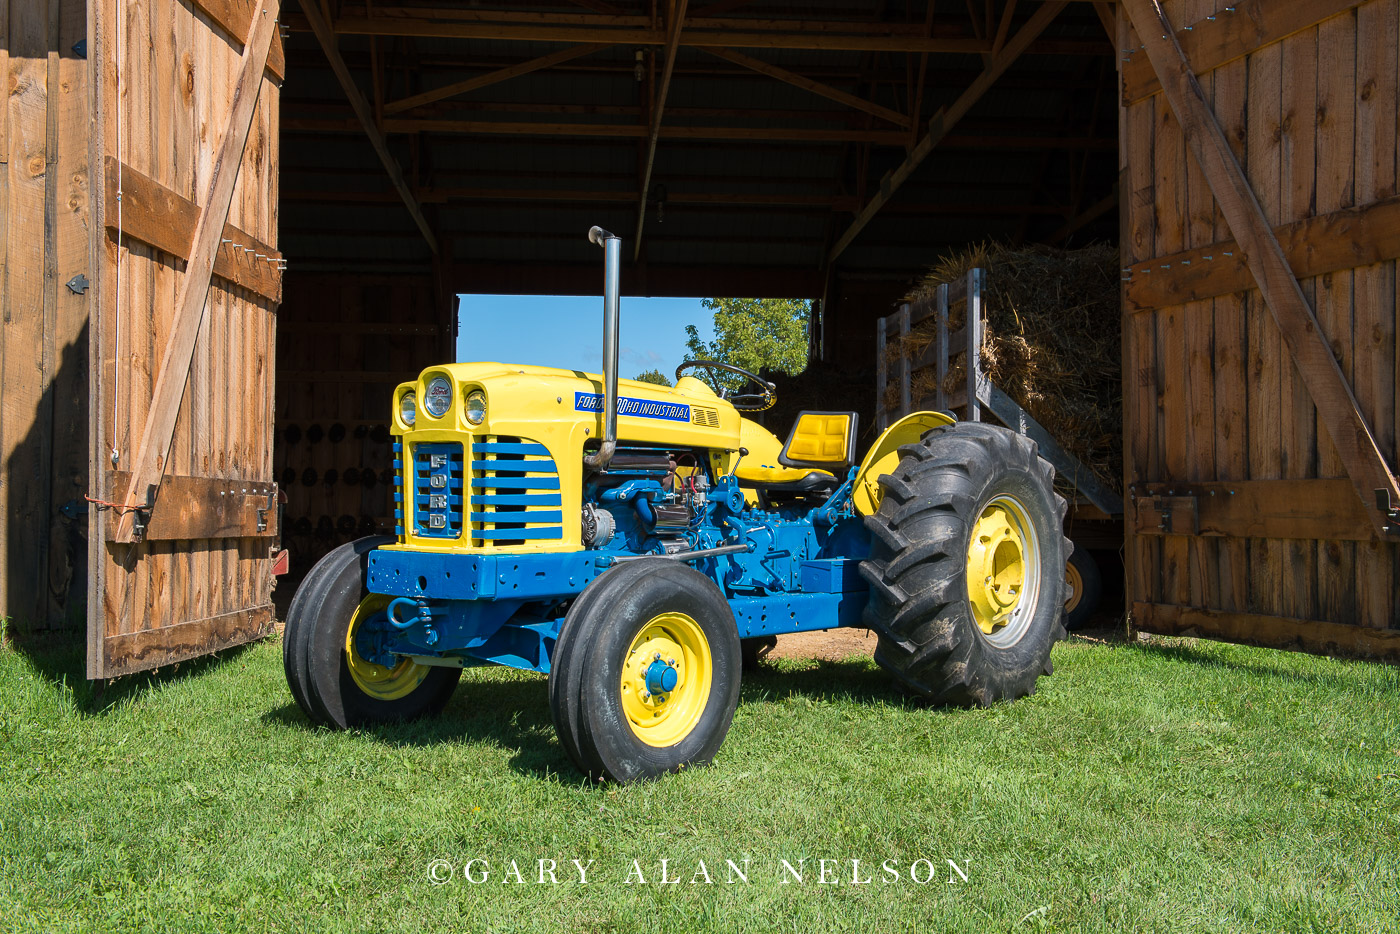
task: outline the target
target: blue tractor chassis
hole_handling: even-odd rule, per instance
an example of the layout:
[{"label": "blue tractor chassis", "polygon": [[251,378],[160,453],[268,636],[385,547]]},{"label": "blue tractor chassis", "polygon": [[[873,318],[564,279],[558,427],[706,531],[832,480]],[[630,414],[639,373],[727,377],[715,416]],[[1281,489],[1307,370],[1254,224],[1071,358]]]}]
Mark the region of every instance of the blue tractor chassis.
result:
[{"label": "blue tractor chassis", "polygon": [[[564,553],[468,554],[378,549],[369,554],[367,584],[371,593],[393,597],[386,611],[359,627],[356,648],[364,659],[392,668],[400,655],[419,661],[457,666],[499,665],[548,674],[553,647],[565,618],[561,608],[613,564],[660,552],[647,549],[635,538],[621,534],[611,550],[590,549]],[[748,551],[693,559],[690,564],[713,580],[727,596],[740,639],[859,625],[868,594],[857,567],[869,551],[869,534],[849,506],[854,468],[840,489],[818,508],[767,512],[746,506],[732,476],[721,478],[704,521],[686,537],[695,550],[746,543]]]}]

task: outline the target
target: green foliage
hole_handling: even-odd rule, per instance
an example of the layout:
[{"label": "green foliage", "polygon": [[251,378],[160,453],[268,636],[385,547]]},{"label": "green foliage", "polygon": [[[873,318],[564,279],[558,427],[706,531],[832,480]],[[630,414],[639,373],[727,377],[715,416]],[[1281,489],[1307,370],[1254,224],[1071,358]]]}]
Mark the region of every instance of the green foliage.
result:
[{"label": "green foliage", "polygon": [[654,368],[638,374],[635,378],[637,381],[646,382],[668,387],[673,386],[671,381],[665,374]]},{"label": "green foliage", "polygon": [[[79,652],[50,660],[0,648],[0,927],[18,931],[533,931],[561,934],[652,929],[658,917],[685,918],[688,931],[1390,931],[1400,915],[1400,722],[1400,668],[1183,639],[1130,642],[1073,638],[1054,647],[1054,672],[1032,697],[983,709],[930,708],[900,694],[866,654],[838,662],[780,660],[744,677],[738,714],[714,765],[637,786],[590,785],[569,762],[552,731],[545,678],[506,669],[469,669],[442,718],[339,733],[313,728],[289,697],[276,640],[109,684],[100,696],[83,676]],[[490,884],[467,885],[460,867],[476,856],[491,860]],[[923,857],[939,867],[936,884],[911,884],[907,867]],[[725,859],[753,860],[748,884],[725,884]],[[431,859],[449,859],[456,879],[434,886],[426,875]],[[782,860],[805,861],[805,884],[782,884]],[[883,884],[880,860],[897,859],[906,871],[900,884]],[[538,858],[557,860],[559,885],[538,884]],[[836,860],[841,885],[817,884],[820,858]],[[571,884],[573,859],[594,860],[587,886]],[[968,870],[969,883],[948,884],[947,858]],[[849,885],[856,857],[875,884]],[[648,884],[622,884],[636,858]],[[702,858],[716,882],[690,884]],[[501,880],[515,858],[527,884]],[[680,884],[658,885],[661,857]]]},{"label": "green foliage", "polygon": [[[713,320],[714,340],[707,342],[701,340],[696,326],[687,325],[687,360],[700,359],[716,360],[738,366],[755,373],[764,368],[790,374],[801,373],[807,365],[808,333],[811,305],[809,300],[783,299],[710,298],[704,300],[703,307],[714,312]],[[743,377],[703,370],[700,375],[725,388],[736,389],[744,383]]]}]

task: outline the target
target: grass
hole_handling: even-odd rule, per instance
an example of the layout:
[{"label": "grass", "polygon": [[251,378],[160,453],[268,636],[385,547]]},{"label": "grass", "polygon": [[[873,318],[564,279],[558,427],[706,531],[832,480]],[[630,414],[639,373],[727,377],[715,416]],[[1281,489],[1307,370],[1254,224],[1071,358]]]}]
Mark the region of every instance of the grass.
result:
[{"label": "grass", "polygon": [[[73,660],[0,653],[0,927],[22,930],[671,931],[1384,931],[1400,926],[1400,669],[1187,640],[1105,644],[1078,639],[1055,648],[1056,671],[1033,697],[985,710],[931,710],[904,701],[870,661],[784,662],[748,679],[730,736],[713,767],[631,787],[584,785],[552,736],[543,679],[507,671],[469,671],[442,720],[369,732],[333,733],[311,729],[284,687],[279,644],[263,643],[157,677],[126,679],[96,698]],[[473,856],[491,860],[490,882],[429,884],[428,862],[442,858],[458,869]],[[558,860],[560,885],[501,882],[511,860],[533,881],[540,857]],[[724,883],[725,860],[748,857],[750,882]],[[909,882],[908,866],[923,857],[935,867],[931,884]],[[843,885],[817,884],[820,858],[835,860]],[[572,859],[595,860],[586,886],[570,883]],[[804,884],[782,884],[782,859],[804,868]],[[897,860],[902,882],[881,884],[883,859]],[[966,869],[969,881],[948,884],[947,858]],[[849,885],[852,857],[875,882]],[[649,885],[623,884],[636,858]],[[661,857],[681,884],[658,885]],[[703,859],[715,884],[690,883]]]}]

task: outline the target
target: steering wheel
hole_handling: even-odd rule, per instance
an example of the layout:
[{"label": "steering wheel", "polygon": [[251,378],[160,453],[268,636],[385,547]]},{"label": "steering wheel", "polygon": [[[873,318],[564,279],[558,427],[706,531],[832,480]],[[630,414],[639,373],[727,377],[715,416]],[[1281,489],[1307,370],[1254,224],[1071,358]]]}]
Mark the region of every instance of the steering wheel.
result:
[{"label": "steering wheel", "polygon": [[734,365],[712,360],[689,360],[677,367],[675,375],[678,382],[684,371],[690,368],[702,368],[727,371],[744,377],[750,382],[762,388],[762,393],[738,394],[727,398],[722,388],[719,393],[720,398],[725,399],[738,411],[761,411],[771,408],[776,402],[776,386],[753,373]]}]

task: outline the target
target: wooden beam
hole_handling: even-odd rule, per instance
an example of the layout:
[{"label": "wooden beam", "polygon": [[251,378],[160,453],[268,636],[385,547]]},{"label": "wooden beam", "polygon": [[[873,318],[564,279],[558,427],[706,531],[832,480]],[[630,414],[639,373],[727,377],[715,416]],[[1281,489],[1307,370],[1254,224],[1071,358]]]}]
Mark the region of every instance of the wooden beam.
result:
[{"label": "wooden beam", "polygon": [[274,614],[274,605],[269,604],[235,611],[215,617],[184,622],[169,626],[104,637],[102,650],[107,661],[103,671],[104,678],[112,678],[207,655],[214,651],[260,638],[271,633]]},{"label": "wooden beam", "polygon": [[[689,48],[717,47],[763,49],[788,49],[898,53],[919,52],[978,55],[991,52],[992,40],[951,36],[925,36],[909,33],[861,34],[852,23],[826,24],[830,29],[795,29],[791,31],[757,31],[744,20],[735,20],[744,26],[688,29],[680,45]],[[576,43],[601,43],[635,46],[665,46],[668,33],[644,27],[622,28],[522,23],[454,22],[416,16],[388,16],[378,9],[373,17],[343,16],[335,20],[336,35],[388,35],[423,38]],[[1074,56],[1112,54],[1111,44],[1098,40],[1048,40],[1029,45],[1026,53]],[[836,26],[849,29],[848,33],[837,32]],[[782,27],[791,28],[792,22],[783,22]]]},{"label": "wooden beam", "polygon": [[1016,0],[1007,0],[1006,5],[1002,14],[996,34],[994,38],[990,55],[994,57],[1001,51],[1005,44],[1016,6]]},{"label": "wooden beam", "polygon": [[585,56],[609,47],[601,42],[573,46],[514,65],[499,69],[474,78],[461,81],[384,104],[384,114],[394,114],[409,110],[425,104],[454,97],[536,71],[546,69],[561,63]]},{"label": "wooden beam", "polygon": [[[1376,537],[1372,525],[1347,478],[1191,482],[1138,483],[1133,486],[1135,535],[1187,534],[1211,537],[1372,542]],[[1189,533],[1175,532],[1164,518],[1160,500],[1193,500],[1194,527]]]},{"label": "wooden beam", "polygon": [[[201,211],[198,206],[127,165],[122,165],[123,236],[138,240],[181,259],[187,259]],[[282,278],[279,263],[282,253],[233,225],[226,222],[213,267],[213,275],[280,303]],[[106,227],[115,237],[117,230],[117,160],[109,154],[105,159]]]},{"label": "wooden beam", "polygon": [[1066,0],[1046,0],[963,94],[949,106],[930,119],[928,132],[908,155],[900,166],[882,180],[879,193],[875,195],[833,246],[827,257],[828,264],[834,262],[942,140],[948,132],[986,92],[1066,5]]},{"label": "wooden beam", "polygon": [[1116,14],[1114,8],[1116,0],[1094,0],[1093,7],[1103,27],[1110,42],[1116,42]]},{"label": "wooden beam", "polygon": [[[241,43],[250,34],[253,17],[257,9],[256,0],[190,0],[192,6],[202,12],[237,43]],[[285,61],[282,40],[279,32],[274,38],[272,47],[269,52],[266,68],[280,81],[285,78]]]},{"label": "wooden beam", "polygon": [[1176,605],[1133,602],[1132,619],[1135,628],[1154,633],[1211,638],[1233,642],[1297,650],[1326,655],[1372,658],[1400,663],[1400,630],[1388,630],[1324,621],[1227,612]]},{"label": "wooden beam", "polygon": [[[1360,5],[1363,0],[1240,0],[1227,11],[1222,9],[1211,18],[1191,25],[1193,29],[1176,34],[1180,45],[1198,75],[1211,72],[1220,66]],[[1131,104],[1161,90],[1161,84],[1149,58],[1142,48],[1130,51],[1122,66],[1123,98],[1125,104]]]},{"label": "wooden beam", "polygon": [[[189,258],[176,298],[174,320],[131,469],[133,478],[122,501],[132,506],[147,503],[147,490],[157,485],[166,468],[167,457],[206,306],[211,275],[227,219],[242,157],[257,103],[269,51],[276,34],[280,0],[262,0],[245,41],[238,78],[233,89],[228,120],[218,144],[209,181],[192,241],[186,252]],[[134,512],[125,512],[114,539],[128,543],[133,540]]]},{"label": "wooden beam", "polygon": [[652,105],[651,123],[640,182],[638,214],[633,241],[634,252],[633,261],[637,261],[640,255],[647,203],[654,164],[655,153],[660,134],[664,110],[674,69],[676,56],[688,6],[688,0],[680,0],[670,9],[673,20],[669,25],[670,33],[665,49],[665,62],[659,87]]},{"label": "wooden beam", "polygon": [[[277,537],[277,487],[275,483],[207,477],[166,475],[162,478],[143,538],[150,541]],[[120,490],[129,480],[129,475],[119,471],[114,478],[114,486]],[[117,516],[111,514],[108,527],[117,526]]]},{"label": "wooden beam", "polygon": [[704,48],[705,52],[748,69],[872,115],[902,127],[908,127],[911,122],[908,116],[828,85],[729,49],[721,48]]},{"label": "wooden beam", "polygon": [[1155,0],[1124,0],[1123,6],[1143,40],[1167,100],[1232,232],[1247,256],[1247,264],[1275,320],[1281,336],[1318,411],[1320,421],[1327,426],[1340,459],[1378,532],[1385,535],[1390,517],[1376,505],[1378,496],[1386,496],[1390,503],[1400,504],[1400,488],[1397,483],[1273,232],[1209,105],[1168,19]]},{"label": "wooden beam", "polygon": [[439,250],[437,240],[410,189],[396,160],[390,152],[384,135],[376,124],[371,107],[356,84],[339,52],[335,37],[313,0],[300,0],[303,11],[359,122],[414,221],[434,254]]},{"label": "wooden beam", "polygon": [[[1367,205],[1349,208],[1276,227],[1273,232],[1295,277],[1302,279],[1400,258],[1400,195]],[[1254,288],[1245,252],[1234,239],[1149,260],[1126,267],[1125,310],[1130,313],[1146,312]]]}]

